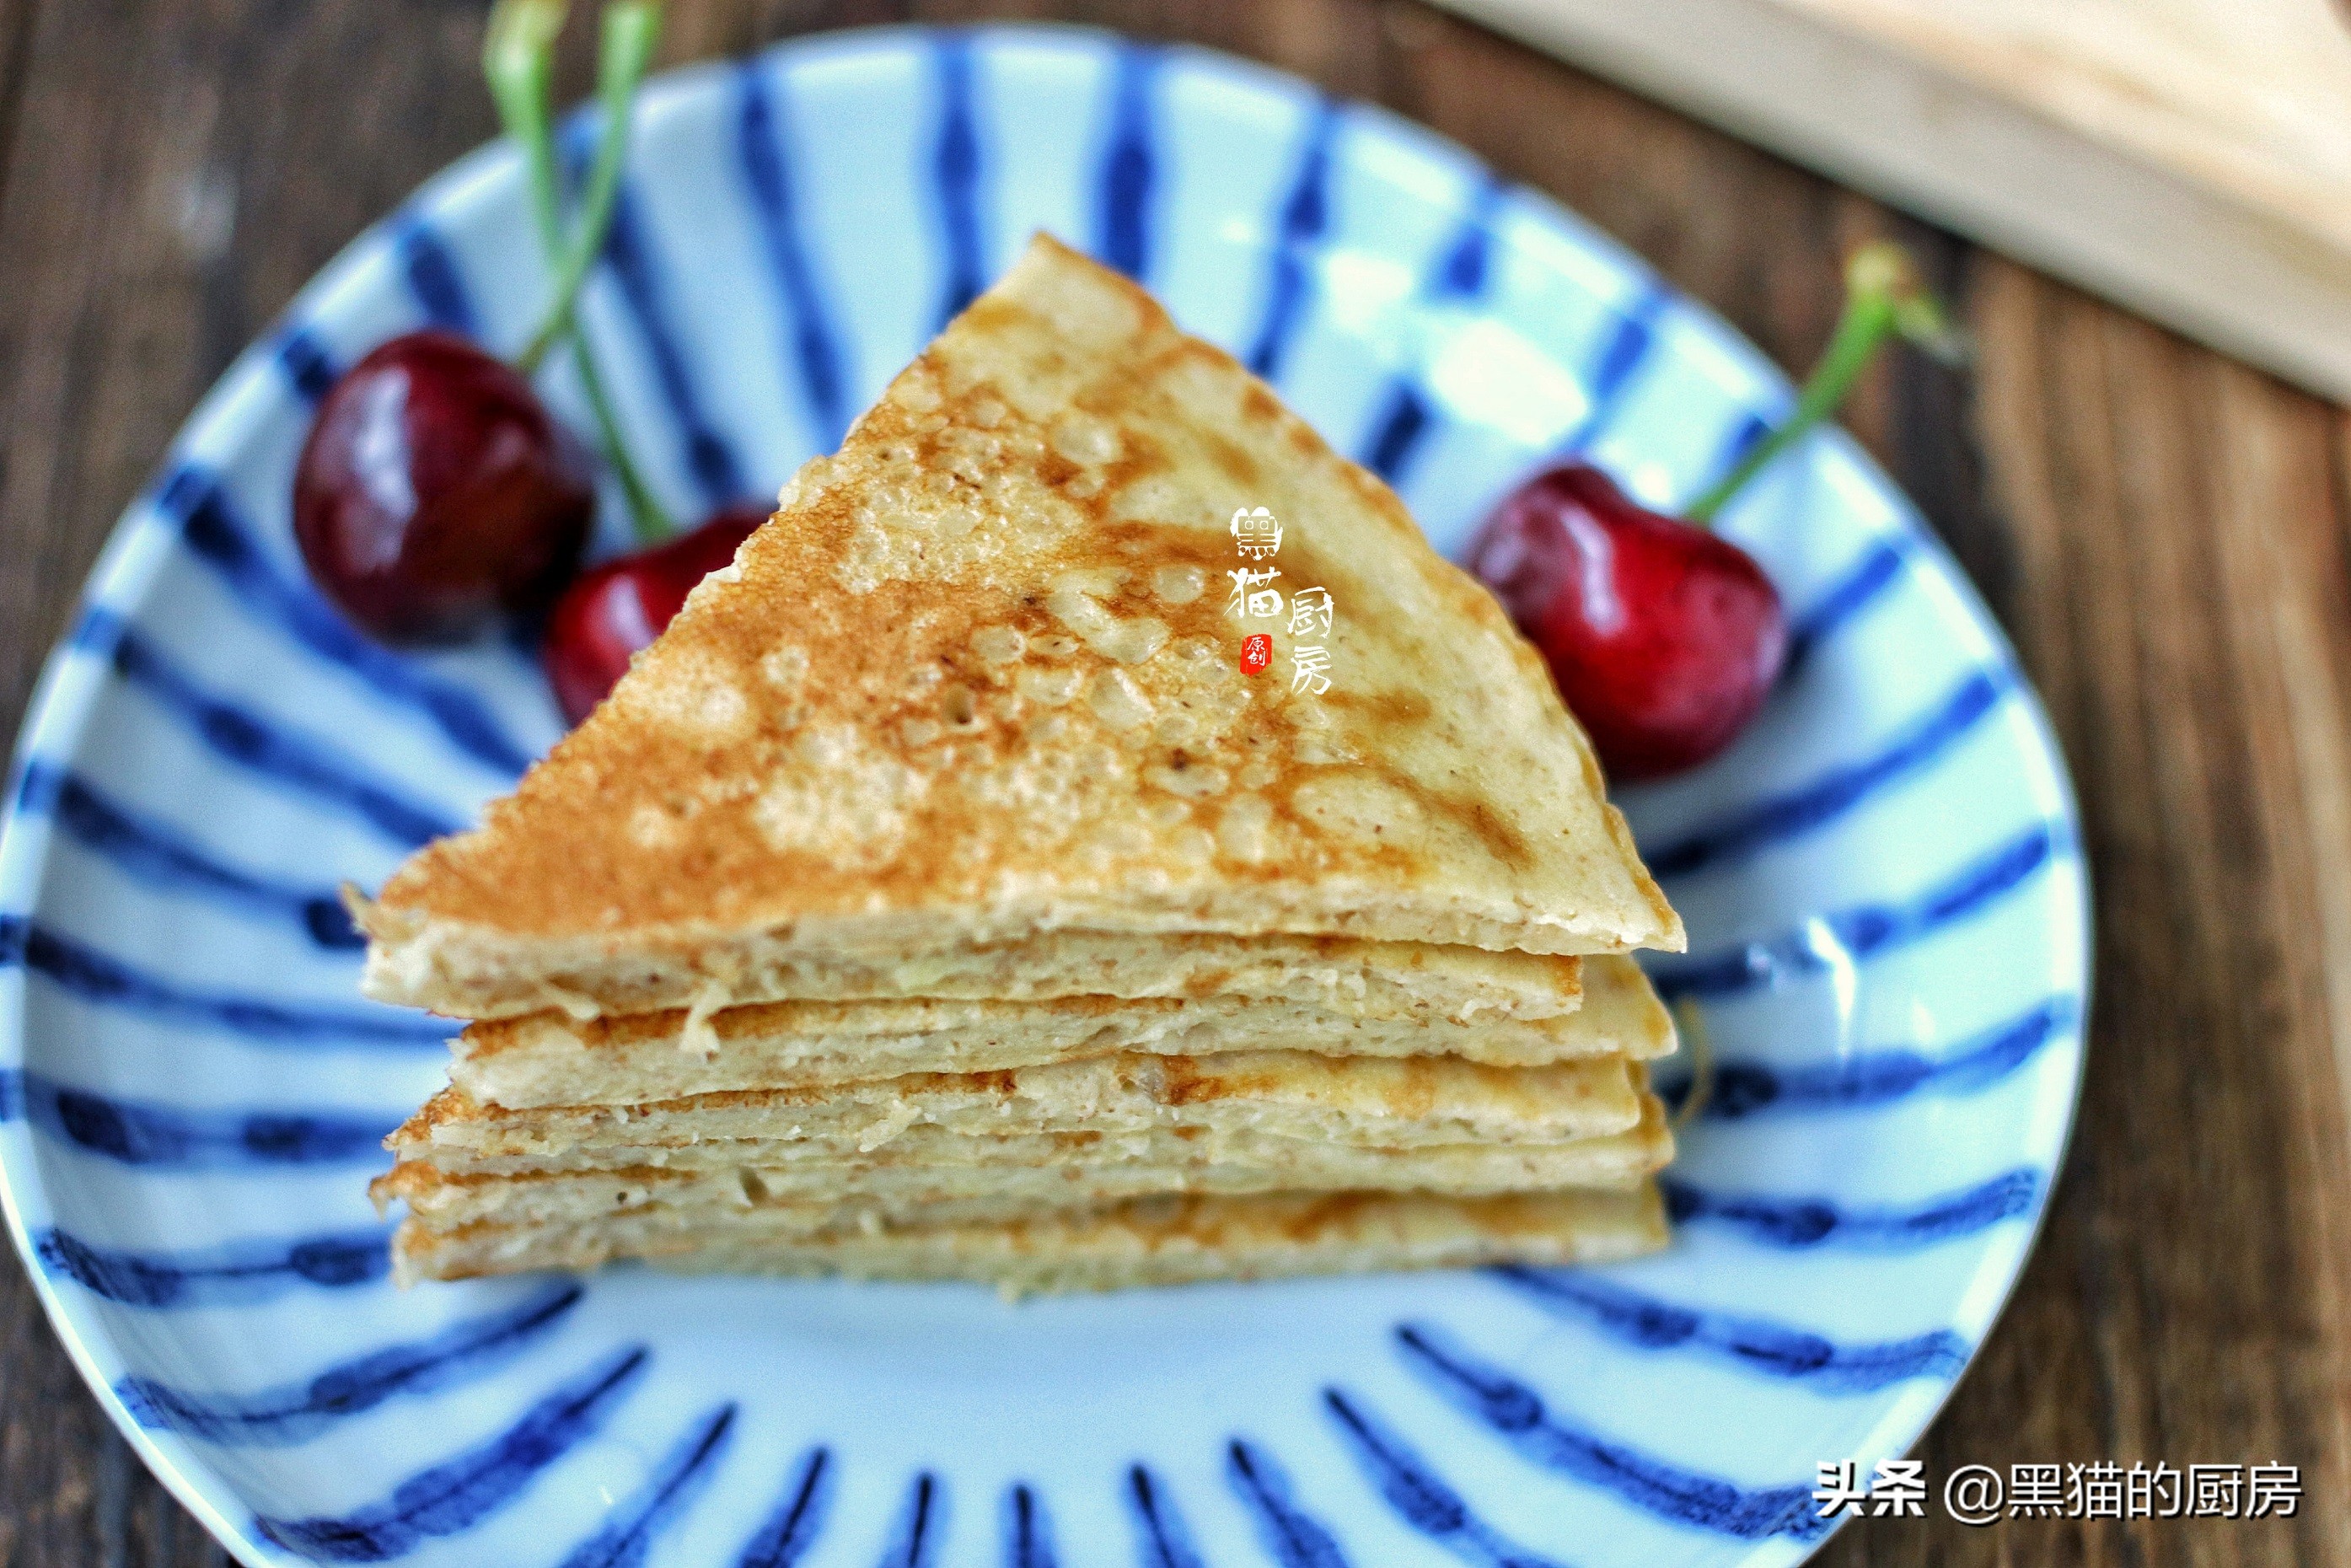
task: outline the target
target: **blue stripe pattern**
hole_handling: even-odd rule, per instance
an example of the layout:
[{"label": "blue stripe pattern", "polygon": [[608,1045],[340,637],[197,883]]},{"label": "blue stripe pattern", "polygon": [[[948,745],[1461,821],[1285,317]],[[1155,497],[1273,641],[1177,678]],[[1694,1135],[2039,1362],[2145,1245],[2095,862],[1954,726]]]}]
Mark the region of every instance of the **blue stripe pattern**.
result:
[{"label": "blue stripe pattern", "polygon": [[1908,1207],[1845,1208],[1825,1197],[1784,1198],[1760,1195],[1716,1193],[1677,1177],[1659,1178],[1668,1212],[1677,1225],[1708,1221],[1729,1227],[1746,1239],[1775,1249],[1800,1249],[1827,1245],[1874,1250],[1905,1250],[1936,1244],[2032,1213],[2043,1190],[2043,1177],[2038,1170],[2021,1168],[2006,1172],[1975,1186]]},{"label": "blue stripe pattern", "polygon": [[1742,414],[1731,426],[1720,444],[1720,448],[1709,472],[1725,476],[1769,435],[1772,427],[1771,422],[1760,413],[1750,410]]},{"label": "blue stripe pattern", "polygon": [[730,1401],[706,1415],[675,1444],[651,1478],[638,1492],[615,1510],[601,1529],[563,1560],[562,1568],[643,1568],[655,1538],[684,1512],[710,1480],[712,1469],[725,1451],[738,1406]]},{"label": "blue stripe pattern", "polygon": [[373,1563],[405,1555],[431,1539],[459,1535],[514,1501],[542,1471],[601,1430],[646,1366],[650,1352],[638,1345],[549,1393],[507,1430],[481,1446],[416,1474],[395,1488],[387,1499],[346,1514],[288,1519],[259,1518],[255,1526],[266,1540],[320,1563]]},{"label": "blue stripe pattern", "polygon": [[431,325],[472,340],[482,338],[481,324],[453,255],[426,219],[416,214],[403,213],[392,220],[392,230],[396,253],[407,286]]},{"label": "blue stripe pattern", "polygon": [[1319,95],[1300,163],[1281,209],[1276,240],[1270,260],[1265,302],[1259,328],[1251,338],[1245,361],[1253,372],[1270,382],[1280,380],[1284,357],[1304,312],[1312,279],[1308,262],[1328,230],[1331,223],[1329,181],[1332,144],[1341,120],[1337,104],[1326,95]]},{"label": "blue stripe pattern", "polygon": [[1949,1381],[1963,1368],[1970,1346],[1958,1334],[1944,1329],[1897,1340],[1839,1344],[1818,1333],[1756,1318],[1680,1306],[1615,1284],[1597,1273],[1511,1265],[1489,1270],[1558,1319],[1595,1328],[1623,1344],[1646,1351],[1686,1350],[1716,1358],[1741,1369],[1799,1384],[1828,1395],[1860,1395],[1919,1376]]},{"label": "blue stripe pattern", "polygon": [[1007,1492],[1005,1512],[1005,1562],[1008,1568],[1057,1568],[1058,1559],[1052,1544],[1052,1532],[1042,1501],[1029,1484],[1017,1483]]},{"label": "blue stripe pattern", "polygon": [[585,1294],[577,1283],[565,1283],[539,1292],[512,1308],[460,1321],[424,1340],[392,1345],[334,1364],[311,1378],[245,1395],[195,1394],[146,1376],[126,1376],[115,1385],[117,1395],[140,1425],[227,1447],[276,1447],[305,1442],[343,1420],[375,1408],[396,1396],[424,1396],[477,1381],[503,1368],[555,1328]]},{"label": "blue stripe pattern", "polygon": [[1654,876],[1683,877],[1739,863],[1759,852],[1825,828],[1877,794],[1932,765],[1998,708],[2015,683],[2004,671],[1980,670],[1968,675],[1938,705],[1867,758],[1836,766],[1817,779],[1742,807],[1725,819],[1693,830],[1644,856]]},{"label": "blue stripe pattern", "polygon": [[340,373],[330,352],[310,329],[297,325],[283,329],[274,355],[291,385],[303,400],[314,404],[322,400]]},{"label": "blue stripe pattern", "polygon": [[939,1529],[934,1514],[944,1510],[944,1494],[937,1478],[926,1469],[914,1477],[897,1527],[879,1563],[879,1568],[924,1568],[935,1556]]},{"label": "blue stripe pattern", "polygon": [[58,1142],[120,1164],[140,1168],[208,1171],[268,1170],[298,1166],[382,1163],[382,1140],[401,1120],[336,1113],[278,1111],[244,1112],[197,1111],[111,1097],[56,1083],[37,1073],[0,1068],[0,1121],[26,1120]]},{"label": "blue stripe pattern", "polygon": [[1117,51],[1110,132],[1099,175],[1093,252],[1097,258],[1139,282],[1149,279],[1151,260],[1150,210],[1155,176],[1150,100],[1158,52],[1147,47],[1123,41]]},{"label": "blue stripe pattern", "polygon": [[308,940],[325,950],[354,951],[366,946],[334,890],[287,884],[220,863],[173,830],[119,805],[75,774],[36,761],[25,767],[16,797],[19,813],[47,816],[74,840],[143,883],[164,891],[197,893],[208,901],[291,920]]},{"label": "blue stripe pattern", "polygon": [[1739,1539],[1757,1541],[1783,1536],[1809,1542],[1826,1532],[1828,1521],[1815,1518],[1810,1483],[1752,1490],[1674,1465],[1569,1423],[1552,1411],[1532,1389],[1506,1372],[1439,1343],[1432,1330],[1405,1325],[1395,1334],[1410,1365],[1447,1397],[1485,1425],[1527,1459],[1674,1522]]},{"label": "blue stripe pattern", "polygon": [[1978,914],[2021,887],[2052,862],[2059,848],[2059,826],[2043,822],[2031,828],[1928,891],[1902,903],[1859,905],[1813,917],[1793,929],[1680,960],[1661,960],[1648,966],[1650,977],[1665,998],[1718,998],[1771,988],[1907,946]]},{"label": "blue stripe pattern", "polygon": [[450,1036],[449,1027],[386,1008],[371,1012],[201,991],[152,977],[96,949],[15,916],[0,916],[0,969],[18,964],[42,976],[78,1000],[225,1032],[254,1044],[438,1050]]},{"label": "blue stripe pattern", "polygon": [[1429,429],[1429,402],[1410,381],[1398,381],[1387,390],[1387,410],[1374,427],[1370,444],[1364,451],[1364,467],[1396,486],[1404,476],[1404,463]]},{"label": "blue stripe pattern", "polygon": [[779,1506],[744,1549],[737,1568],[791,1568],[816,1541],[828,1516],[831,1491],[831,1450],[819,1446],[802,1456],[797,1476],[789,1483]]},{"label": "blue stripe pattern", "polygon": [[317,739],[279,727],[248,709],[206,692],[136,632],[99,611],[85,617],[78,637],[111,643],[116,671],[183,725],[218,756],[289,789],[356,816],[394,841],[412,848],[458,830],[454,820],[375,782],[367,768]]},{"label": "blue stripe pattern", "polygon": [[778,298],[789,309],[787,357],[797,371],[799,388],[820,449],[829,452],[839,446],[850,422],[839,329],[822,298],[806,245],[801,236],[782,116],[775,102],[768,72],[753,61],[739,68],[738,144],[744,173]]},{"label": "blue stripe pattern", "polygon": [[1203,1561],[1192,1545],[1190,1534],[1172,1500],[1147,1468],[1139,1463],[1130,1467],[1125,1497],[1136,1531],[1140,1568],[1204,1568]]},{"label": "blue stripe pattern", "polygon": [[530,753],[510,738],[475,695],[462,687],[423,673],[413,662],[360,635],[307,585],[289,581],[276,571],[235,509],[216,474],[195,464],[183,464],[172,471],[155,491],[158,509],[176,522],[191,552],[218,574],[245,608],[289,634],[299,645],[364,681],[387,701],[414,708],[432,720],[455,747],[509,779],[518,777],[532,760]]},{"label": "blue stripe pattern", "polygon": [[1593,444],[1615,418],[1635,372],[1647,357],[1656,341],[1657,322],[1671,300],[1668,292],[1660,281],[1647,278],[1631,304],[1619,309],[1607,337],[1603,340],[1582,379],[1590,401],[1583,416],[1560,447],[1561,456],[1578,456]]},{"label": "blue stripe pattern", "polygon": [[97,1296],[127,1305],[154,1309],[248,1304],[272,1300],[304,1287],[343,1289],[372,1283],[389,1274],[388,1230],[381,1228],[324,1234],[289,1241],[249,1241],[176,1253],[102,1248],[55,1228],[37,1234],[34,1248],[43,1268],[55,1277],[68,1279]]},{"label": "blue stripe pattern", "polygon": [[1289,1477],[1270,1455],[1237,1437],[1228,1443],[1228,1479],[1252,1517],[1261,1546],[1280,1568],[1347,1568],[1347,1561],[1329,1529],[1298,1505]]},{"label": "blue stripe pattern", "polygon": [[[1484,288],[1488,276],[1493,214],[1505,188],[1489,174],[1445,247],[1444,258],[1436,273],[1423,282],[1420,293],[1424,308],[1464,304],[1476,298]],[[1384,412],[1374,421],[1373,433],[1364,450],[1363,464],[1392,485],[1401,484],[1405,469],[1434,422],[1436,411],[1420,388],[1416,372],[1397,377],[1388,387]]]},{"label": "blue stripe pattern", "polygon": [[[2055,998],[1931,1056],[1907,1048],[1866,1051],[1807,1063],[1785,1066],[1750,1060],[1718,1060],[1713,1066],[1710,1092],[1700,1114],[1708,1119],[1734,1122],[1780,1113],[1811,1113],[1876,1107],[1924,1092],[1954,1094],[1970,1093],[2005,1079],[2079,1024],[2081,1009],[2075,998]],[[1684,1082],[1668,1097],[1677,1102],[1688,1086]]]},{"label": "blue stripe pattern", "polygon": [[1390,386],[1384,409],[1375,423],[1362,460],[1364,465],[1394,486],[1401,482],[1403,468],[1426,432],[1433,417],[1429,403],[1412,381],[1401,379]]},{"label": "blue stripe pattern", "polygon": [[1806,611],[1791,618],[1787,654],[1782,679],[1791,679],[1827,638],[1854,620],[1902,580],[1911,553],[1907,542],[1896,537],[1875,541]]},{"label": "blue stripe pattern", "polygon": [[[695,481],[705,507],[714,509],[747,497],[752,491],[733,449],[716,426],[697,390],[679,342],[666,277],[632,191],[624,182],[614,207],[602,256],[653,367],[654,383],[663,396],[681,440],[685,468]],[[593,121],[580,117],[567,126],[567,143],[576,175],[593,131]]]},{"label": "blue stripe pattern", "polygon": [[1466,1561],[1489,1568],[1560,1568],[1554,1561],[1519,1548],[1475,1514],[1458,1492],[1402,1439],[1373,1419],[1356,1402],[1335,1388],[1326,1388],[1323,1398],[1371,1485],[1411,1528],[1436,1541]]},{"label": "blue stripe pattern", "polygon": [[985,285],[979,188],[982,172],[976,118],[971,44],[967,35],[950,29],[938,32],[932,59],[940,113],[931,164],[945,269],[942,295],[934,327],[940,328],[961,311]]}]

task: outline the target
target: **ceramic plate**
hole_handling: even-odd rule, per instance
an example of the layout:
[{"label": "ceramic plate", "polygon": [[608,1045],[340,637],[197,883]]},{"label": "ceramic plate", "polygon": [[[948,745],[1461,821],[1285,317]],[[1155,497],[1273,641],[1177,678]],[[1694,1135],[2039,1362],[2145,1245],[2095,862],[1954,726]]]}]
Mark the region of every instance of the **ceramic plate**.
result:
[{"label": "ceramic plate", "polygon": [[[288,538],[288,476],[314,402],[337,371],[389,334],[434,321],[511,350],[543,296],[516,158],[495,148],[465,159],[340,256],[205,401],[109,546],[23,732],[0,865],[0,1159],[14,1235],[79,1367],[149,1464],[246,1562],[737,1564],[1767,1564],[1800,1560],[1825,1532],[1810,1497],[1821,1460],[1895,1457],[1913,1443],[1986,1333],[2021,1266],[2064,1147],[2080,1068],[2086,904],[2069,788],[2040,710],[1983,608],[1900,497],[1842,435],[1813,439],[1742,500],[1724,527],[1766,562],[1792,609],[1799,656],[1761,722],[1719,764],[1624,801],[1693,939],[1655,975],[1706,1012],[1721,1080],[1669,1178],[1675,1246],[1635,1266],[1207,1287],[1007,1305],[984,1289],[666,1279],[639,1271],[394,1290],[364,1182],[386,1162],[377,1140],[443,1080],[442,1030],[356,997],[359,956],[332,890],[377,883],[416,844],[471,820],[559,730],[528,652],[505,643],[418,657],[364,643],[309,588]],[[1388,476],[1447,550],[1531,464],[1582,450],[1656,504],[1690,497],[1789,402],[1768,362],[1588,226],[1411,125],[1238,61],[1080,31],[993,29],[843,34],[666,78],[647,92],[618,226],[586,314],[653,482],[680,513],[774,491],[1041,227],[1117,264],[1269,378],[1332,442]]]}]

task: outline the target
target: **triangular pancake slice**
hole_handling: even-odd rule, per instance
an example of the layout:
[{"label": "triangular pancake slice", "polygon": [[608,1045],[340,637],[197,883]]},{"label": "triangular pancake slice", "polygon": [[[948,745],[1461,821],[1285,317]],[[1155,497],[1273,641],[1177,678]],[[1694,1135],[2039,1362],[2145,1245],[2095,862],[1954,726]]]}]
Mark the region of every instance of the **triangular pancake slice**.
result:
[{"label": "triangular pancake slice", "polygon": [[[1488,592],[1433,552],[1389,488],[1332,451],[1228,354],[1181,333],[1142,289],[1044,237],[895,381],[832,457],[808,464],[731,565],[711,575],[608,699],[472,831],[427,847],[363,907],[372,995],[434,1007],[440,985],[623,965],[727,964],[787,954],[822,958],[1013,941],[1041,931],[1305,933],[1573,955],[1680,945],[1681,925],[1641,865],[1588,746],[1537,658]],[[1332,606],[1331,628],[1229,614],[1235,511],[1264,507],[1283,528],[1272,590]],[[1271,638],[1269,669],[1243,671],[1246,633]]]}]

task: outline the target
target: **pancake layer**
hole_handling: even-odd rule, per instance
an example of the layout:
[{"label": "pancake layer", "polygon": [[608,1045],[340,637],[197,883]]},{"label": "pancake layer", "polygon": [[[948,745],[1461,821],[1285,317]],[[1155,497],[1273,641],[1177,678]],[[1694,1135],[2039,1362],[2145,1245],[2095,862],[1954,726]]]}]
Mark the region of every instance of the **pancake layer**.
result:
[{"label": "pancake layer", "polygon": [[[1171,933],[1143,939],[1125,934],[1061,929],[998,945],[959,942],[812,959],[778,940],[750,936],[713,947],[659,947],[632,956],[584,947],[579,965],[508,973],[438,961],[433,943],[395,948],[371,943],[361,988],[373,997],[472,1019],[507,1019],[549,1010],[583,1019],[696,1008],[705,1010],[768,1002],[935,998],[1029,1001],[1071,997],[1192,998],[1217,996],[1285,1001],[1367,1016],[1422,1016],[1464,1022],[1484,1018],[1547,1018],[1574,1011],[1580,994],[1577,959],[1460,946],[1292,934]],[[353,892],[346,896],[361,925],[384,917]]]},{"label": "pancake layer", "polygon": [[1132,1134],[1056,1155],[1047,1140],[1013,1138],[961,1161],[926,1160],[915,1150],[849,1160],[780,1157],[764,1143],[708,1143],[692,1145],[691,1165],[628,1164],[626,1149],[590,1151],[615,1161],[609,1168],[449,1171],[423,1162],[403,1162],[371,1188],[380,1204],[402,1199],[419,1222],[439,1229],[479,1222],[588,1224],[645,1208],[730,1215],[754,1211],[801,1216],[812,1230],[852,1223],[945,1219],[951,1205],[991,1214],[1091,1205],[1157,1192],[1239,1194],[1273,1191],[1353,1190],[1483,1196],[1515,1191],[1627,1185],[1664,1166],[1673,1149],[1662,1114],[1652,1100],[1639,1125],[1624,1133],[1549,1144],[1437,1145],[1408,1149],[1340,1147],[1254,1133],[1189,1141],[1165,1134]]},{"label": "pancake layer", "polygon": [[975,1225],[860,1228],[815,1235],[757,1214],[676,1222],[652,1213],[597,1225],[508,1227],[488,1222],[443,1233],[406,1225],[394,1240],[395,1271],[402,1281],[548,1270],[590,1270],[615,1259],[636,1259],[674,1270],[792,1275],[835,1274],[867,1280],[974,1280],[994,1283],[1008,1295],[1512,1262],[1552,1265],[1614,1260],[1655,1249],[1666,1241],[1664,1209],[1652,1183],[1633,1187],[1467,1197],[1349,1193],[1155,1197],[1094,1209],[1056,1210]]},{"label": "pancake layer", "polygon": [[1297,1052],[1253,1052],[1196,1059],[1129,1053],[1002,1073],[914,1076],[818,1089],[731,1092],[639,1106],[567,1106],[524,1112],[483,1103],[453,1088],[442,1093],[387,1141],[402,1156],[436,1157],[446,1149],[471,1155],[550,1156],[579,1146],[757,1139],[848,1155],[869,1153],[922,1124],[967,1137],[1065,1133],[1120,1134],[1165,1127],[1210,1133],[1252,1131],[1292,1138],[1388,1147],[1472,1142],[1549,1142],[1625,1131],[1640,1121],[1641,1086],[1623,1059],[1573,1061],[1539,1069],[1497,1069],[1446,1059],[1334,1059]]},{"label": "pancake layer", "polygon": [[1650,1061],[1674,1049],[1672,1021],[1629,959],[1611,956],[1585,960],[1584,1004],[1573,1013],[1539,1019],[1486,1018],[1460,1023],[1422,1016],[1334,1011],[1306,1005],[1230,997],[1139,999],[1077,998],[1026,1002],[929,1000],[776,1003],[726,1009],[708,1016],[677,1010],[580,1020],[557,1012],[472,1025],[455,1044],[452,1082],[477,1100],[518,1109],[572,1103],[627,1104],[743,1089],[814,1087],[921,1072],[958,1073],[1018,1069],[1136,1050],[1180,1057],[1282,1049],[1332,1057],[1451,1057],[1492,1066],[1534,1066],[1614,1055]]}]

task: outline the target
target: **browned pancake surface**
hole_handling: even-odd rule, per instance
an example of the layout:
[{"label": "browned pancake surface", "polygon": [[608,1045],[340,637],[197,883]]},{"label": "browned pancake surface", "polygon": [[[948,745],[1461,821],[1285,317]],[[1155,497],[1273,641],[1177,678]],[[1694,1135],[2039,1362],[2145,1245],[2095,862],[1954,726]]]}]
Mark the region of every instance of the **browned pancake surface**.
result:
[{"label": "browned pancake surface", "polygon": [[[1679,923],[1640,866],[1587,747],[1536,658],[1484,590],[1432,553],[1391,491],[1332,451],[1226,354],[1180,333],[1139,288],[1046,240],[901,376],[834,456],[810,464],[730,568],[714,575],[602,706],[470,832],[427,848],[361,914],[382,954],[434,932],[507,941],[576,937],[677,952],[746,929],[843,950],[915,939],[1002,940],[1038,929],[1321,931],[1565,953],[1679,944]],[[1291,690],[1288,628],[1228,615],[1229,513],[1255,503],[1283,517],[1282,587],[1327,589],[1335,605],[1330,691]],[[425,960],[377,964],[378,993],[429,1001]],[[1237,666],[1242,634],[1275,636],[1276,673],[1253,679]]]}]

